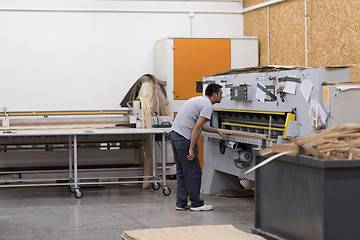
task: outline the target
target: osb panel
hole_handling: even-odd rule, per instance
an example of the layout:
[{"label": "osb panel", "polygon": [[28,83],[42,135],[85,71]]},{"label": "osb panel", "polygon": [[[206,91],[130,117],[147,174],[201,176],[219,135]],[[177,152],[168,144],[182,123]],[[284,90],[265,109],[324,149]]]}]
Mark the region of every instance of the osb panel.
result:
[{"label": "osb panel", "polygon": [[[305,55],[304,14],[304,0],[290,0],[279,3],[270,6],[270,65],[288,65],[305,66]],[[268,65],[268,50],[267,27],[267,6],[259,9],[245,13],[244,14],[244,36],[257,36],[259,41],[260,65]],[[248,7],[265,1],[259,0],[246,0],[244,3],[244,7]]]},{"label": "osb panel", "polygon": [[[329,66],[356,64],[351,70],[351,81],[360,82],[360,19],[357,14],[360,9],[360,1],[348,0],[329,0],[325,1],[307,0],[307,11],[308,17],[307,21],[308,33],[308,66]],[[290,65],[305,66],[305,39],[304,0],[288,0],[270,6],[270,64],[279,65]],[[267,65],[267,7],[244,13],[244,36],[258,36],[260,47],[260,65]],[[262,0],[243,0],[244,8],[260,3],[266,2]]]},{"label": "osb panel", "polygon": [[268,1],[266,0],[243,0],[243,8],[245,8],[261,3]]},{"label": "osb panel", "polygon": [[360,82],[360,20],[359,15],[360,5],[360,1],[348,0],[341,0],[341,5],[338,0],[332,0],[322,1],[310,0],[308,4],[308,66],[342,65],[355,64],[358,65],[351,68],[351,81]]},{"label": "osb panel", "polygon": [[245,13],[244,14],[244,36],[256,36],[258,37],[259,45],[259,64],[262,65],[267,65],[267,54],[268,50],[267,39],[267,9],[265,8],[261,8],[256,10]]},{"label": "osb panel", "polygon": [[270,65],[276,65],[305,66],[305,35],[304,0],[290,0],[270,6]]}]

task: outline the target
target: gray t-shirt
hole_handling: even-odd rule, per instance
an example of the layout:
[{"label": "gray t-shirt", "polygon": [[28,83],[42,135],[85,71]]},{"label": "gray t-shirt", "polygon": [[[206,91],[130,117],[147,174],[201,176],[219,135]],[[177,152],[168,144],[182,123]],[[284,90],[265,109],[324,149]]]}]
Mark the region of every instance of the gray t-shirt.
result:
[{"label": "gray t-shirt", "polygon": [[191,138],[192,131],[199,117],[204,117],[209,121],[213,112],[213,107],[208,97],[206,96],[197,96],[199,97],[194,97],[186,101],[182,106],[177,114],[172,126],[172,130],[176,132],[186,138],[190,140]]}]

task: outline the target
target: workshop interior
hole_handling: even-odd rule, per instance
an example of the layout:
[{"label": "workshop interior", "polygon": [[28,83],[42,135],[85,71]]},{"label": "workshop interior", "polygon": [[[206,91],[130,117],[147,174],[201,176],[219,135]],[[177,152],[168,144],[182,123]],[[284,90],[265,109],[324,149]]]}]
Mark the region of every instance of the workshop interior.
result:
[{"label": "workshop interior", "polygon": [[[356,107],[360,100],[360,62],[359,25],[356,21],[360,6],[357,1],[276,0],[137,0],[133,1],[117,0],[58,0],[48,1],[0,0],[0,82],[0,197],[0,239],[158,239],[239,239],[359,239],[360,159],[360,113]],[[223,93],[221,102],[214,104],[212,116],[208,125],[226,131],[225,139],[216,133],[202,131],[197,143],[202,174],[200,192],[204,199],[215,202],[213,211],[208,213],[180,212],[175,210],[177,187],[177,167],[170,141],[173,121],[184,103],[191,98],[205,95],[206,86],[213,83],[220,84]],[[53,224],[47,223],[42,212],[59,207],[46,201],[63,202],[69,213],[66,218],[56,217]],[[91,236],[87,227],[89,219],[96,222]],[[43,221],[35,232],[34,217]],[[97,211],[86,210],[85,206],[90,207],[102,205]],[[68,223],[70,218],[71,226],[65,229],[57,227]],[[106,212],[104,202],[109,204],[112,212]],[[15,218],[25,211],[22,220]],[[133,211],[122,218],[124,211]],[[144,207],[156,203],[156,207]]]}]

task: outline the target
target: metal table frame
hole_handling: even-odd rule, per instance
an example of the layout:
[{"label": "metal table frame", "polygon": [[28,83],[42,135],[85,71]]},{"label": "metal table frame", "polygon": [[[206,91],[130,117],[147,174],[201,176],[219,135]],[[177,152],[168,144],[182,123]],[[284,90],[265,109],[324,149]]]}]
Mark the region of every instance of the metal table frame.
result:
[{"label": "metal table frame", "polygon": [[[82,192],[80,192],[80,185],[89,185],[131,183],[143,183],[148,182],[152,183],[153,188],[157,190],[160,188],[159,182],[162,182],[164,195],[170,195],[171,191],[167,186],[166,181],[166,158],[165,135],[171,130],[168,128],[141,129],[135,128],[126,128],[112,129],[75,129],[53,130],[27,130],[15,131],[9,130],[0,132],[0,137],[37,136],[69,136],[68,145],[69,143],[69,174],[68,183],[44,183],[26,184],[0,185],[0,187],[14,187],[37,186],[67,185],[77,198],[82,198]],[[132,178],[141,178],[144,180],[134,181],[123,181],[109,182],[89,181],[81,183],[80,180],[83,179],[91,180],[95,178],[78,178],[78,136],[83,135],[119,135],[130,135],[137,134],[144,135],[151,134],[153,142],[152,145],[152,161],[153,167],[152,176],[131,176],[111,177],[119,179]],[[156,170],[157,163],[155,155],[155,134],[162,134],[162,178],[156,176]],[[42,179],[38,181],[53,180],[59,180],[57,179]]]}]

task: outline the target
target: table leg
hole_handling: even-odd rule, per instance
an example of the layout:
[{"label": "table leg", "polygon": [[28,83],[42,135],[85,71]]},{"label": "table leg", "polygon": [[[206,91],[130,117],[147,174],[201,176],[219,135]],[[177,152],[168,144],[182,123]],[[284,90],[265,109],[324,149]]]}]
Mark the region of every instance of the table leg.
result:
[{"label": "table leg", "polygon": [[166,151],[165,140],[165,133],[163,133],[162,136],[162,162],[163,178],[163,185],[166,186],[166,154],[165,149]]},{"label": "table leg", "polygon": [[155,155],[155,134],[152,134],[152,158],[153,162],[152,160],[153,164],[152,162],[153,167],[152,169],[153,171],[152,170],[153,177],[156,177],[156,170],[157,166],[155,158],[156,158]]},{"label": "table leg", "polygon": [[169,196],[171,193],[171,189],[167,186],[166,181],[166,154],[165,137],[165,133],[162,133],[162,161],[163,179],[163,193],[165,196]]},{"label": "table leg", "polygon": [[73,176],[72,177],[73,173],[72,171],[73,171],[72,155],[72,137],[70,134],[69,139],[69,144],[68,142],[69,146],[69,180],[72,180]]},{"label": "table leg", "polygon": [[79,189],[78,182],[78,163],[77,146],[77,135],[74,135],[74,185],[75,195],[77,198],[81,198],[82,196],[82,194]]},{"label": "table leg", "polygon": [[72,192],[74,192],[74,189],[72,184],[73,182],[73,169],[72,152],[73,151],[72,144],[72,137],[70,134],[69,137],[68,147],[69,153],[69,190]]}]

